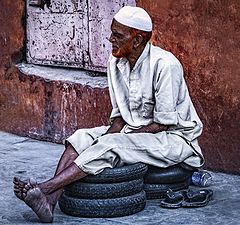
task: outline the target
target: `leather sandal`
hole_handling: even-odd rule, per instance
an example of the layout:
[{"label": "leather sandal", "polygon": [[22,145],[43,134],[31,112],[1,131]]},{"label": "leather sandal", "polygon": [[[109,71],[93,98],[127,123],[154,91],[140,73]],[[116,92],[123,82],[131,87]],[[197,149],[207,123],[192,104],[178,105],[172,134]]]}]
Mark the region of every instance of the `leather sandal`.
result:
[{"label": "leather sandal", "polygon": [[169,189],[166,194],[166,198],[165,199],[161,201],[161,207],[168,208],[177,208],[181,207],[184,200],[187,194],[187,190],[177,191],[175,191],[175,192],[170,189]]},{"label": "leather sandal", "polygon": [[200,190],[190,190],[188,191],[184,200],[182,203],[182,207],[201,207],[206,206],[211,199],[212,199],[213,195],[213,191],[210,189],[202,189]]},{"label": "leather sandal", "polygon": [[177,191],[175,192],[171,190],[168,190],[166,194],[167,197],[163,200],[161,202],[161,207],[167,208],[171,208],[190,207],[202,207],[207,205],[210,200],[211,200],[213,195],[213,191],[210,189],[202,189],[200,190],[187,190]]}]

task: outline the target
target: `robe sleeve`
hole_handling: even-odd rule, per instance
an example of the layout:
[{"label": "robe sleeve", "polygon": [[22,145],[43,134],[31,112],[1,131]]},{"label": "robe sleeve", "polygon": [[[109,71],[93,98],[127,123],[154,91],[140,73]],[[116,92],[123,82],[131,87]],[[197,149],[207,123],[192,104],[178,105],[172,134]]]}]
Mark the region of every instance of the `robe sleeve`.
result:
[{"label": "robe sleeve", "polygon": [[110,68],[110,58],[108,62],[107,72],[108,80],[109,92],[112,108],[112,110],[110,116],[110,120],[111,122],[113,118],[121,116],[116,100],[116,99],[114,91],[112,84],[112,79],[111,75],[112,76]]},{"label": "robe sleeve", "polygon": [[178,123],[178,114],[176,110],[177,103],[178,99],[178,95],[180,87],[181,81],[182,83],[183,71],[182,66],[179,64],[158,62],[161,66],[162,64],[161,68],[158,69],[156,78],[155,83],[155,101],[156,101],[154,109],[154,114],[153,118],[155,123],[156,122],[165,125],[177,125]]}]

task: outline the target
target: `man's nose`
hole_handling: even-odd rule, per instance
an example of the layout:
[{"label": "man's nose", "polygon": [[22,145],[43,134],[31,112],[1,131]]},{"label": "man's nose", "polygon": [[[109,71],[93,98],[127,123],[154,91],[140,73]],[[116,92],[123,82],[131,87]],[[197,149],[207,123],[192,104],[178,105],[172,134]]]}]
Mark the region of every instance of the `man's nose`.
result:
[{"label": "man's nose", "polygon": [[113,35],[112,36],[112,33],[108,39],[112,44],[114,40],[114,39]]}]

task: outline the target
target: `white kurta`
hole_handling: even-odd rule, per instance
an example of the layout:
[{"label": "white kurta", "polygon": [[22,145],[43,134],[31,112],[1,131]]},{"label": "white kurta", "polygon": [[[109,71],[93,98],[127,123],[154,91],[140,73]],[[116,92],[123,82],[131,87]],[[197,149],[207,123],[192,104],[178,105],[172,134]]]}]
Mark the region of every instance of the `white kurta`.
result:
[{"label": "white kurta", "polygon": [[[202,131],[202,124],[195,110],[189,95],[188,90],[183,75],[183,70],[181,64],[171,53],[161,49],[148,43],[131,72],[128,60],[123,58],[119,59],[111,56],[108,62],[108,79],[110,96],[113,109],[110,118],[121,116],[125,120],[127,124],[123,129],[121,133],[100,136],[107,131],[108,126],[104,126],[90,129],[80,129],[67,139],[77,151],[80,156],[74,161],[85,173],[97,174],[107,167],[112,167],[122,163],[129,163],[142,162],[156,166],[165,167],[183,162],[194,167],[201,167],[204,161],[197,139],[200,135]],[[129,131],[151,123],[154,122],[169,126],[169,130],[155,134],[144,133],[138,134],[128,134]]]}]

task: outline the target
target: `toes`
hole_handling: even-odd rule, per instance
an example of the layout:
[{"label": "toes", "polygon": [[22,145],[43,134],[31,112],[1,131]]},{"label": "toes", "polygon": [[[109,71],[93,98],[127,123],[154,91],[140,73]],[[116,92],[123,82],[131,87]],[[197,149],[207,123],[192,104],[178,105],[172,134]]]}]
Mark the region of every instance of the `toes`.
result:
[{"label": "toes", "polygon": [[14,177],[13,179],[14,187],[13,185],[13,190],[16,196],[20,199],[22,199],[22,189],[19,184],[19,179],[16,177]]},{"label": "toes", "polygon": [[15,184],[13,186],[14,189],[20,189],[19,185]]},{"label": "toes", "polygon": [[36,180],[32,178],[30,178],[29,181],[31,185],[36,186],[37,184]]},{"label": "toes", "polygon": [[14,189],[14,193],[17,194],[21,193],[22,192],[17,189]]},{"label": "toes", "polygon": [[25,185],[23,183],[19,183],[18,185],[20,188],[24,188]]},{"label": "toes", "polygon": [[25,198],[27,195],[28,191],[31,191],[32,190],[31,186],[25,185],[23,189],[22,187],[22,196]]},{"label": "toes", "polygon": [[24,183],[24,181],[21,181],[20,178],[16,177],[13,178],[13,183],[20,184]]},{"label": "toes", "polygon": [[15,187],[13,188],[14,192],[21,192],[22,194],[22,189],[20,189]]},{"label": "toes", "polygon": [[19,185],[19,179],[16,177],[14,177],[13,180],[14,185]]},{"label": "toes", "polygon": [[27,190],[34,188],[29,184],[25,184],[27,185],[24,185],[23,189],[26,191],[29,191]]},{"label": "toes", "polygon": [[18,182],[15,178],[14,176],[13,181],[13,183],[16,184],[18,184]]},{"label": "toes", "polygon": [[35,185],[36,181],[35,183],[31,183],[31,179],[28,179],[30,180],[26,183],[24,183],[23,188],[23,189],[26,193],[27,191],[36,187],[36,183]]},{"label": "toes", "polygon": [[37,183],[35,179],[31,178],[30,177],[28,184],[31,188],[36,188],[37,187]]},{"label": "toes", "polygon": [[25,186],[27,189],[32,188],[34,187],[29,183],[28,182]]},{"label": "toes", "polygon": [[28,183],[26,182],[25,182],[16,177],[14,177],[13,180],[14,186],[19,186],[17,187],[22,188]]},{"label": "toes", "polygon": [[19,179],[17,177],[13,177],[13,182],[18,182]]},{"label": "toes", "polygon": [[29,190],[31,190],[31,188],[23,188],[22,191],[22,195],[24,199],[26,197]]},{"label": "toes", "polygon": [[14,193],[16,196],[17,197],[22,200],[23,200],[22,192],[18,189],[14,189]]},{"label": "toes", "polygon": [[22,200],[25,198],[26,198],[28,191],[34,188],[35,185],[36,187],[36,181],[32,179],[31,180],[30,178],[28,182],[24,181],[23,181],[19,178],[18,177],[14,177],[13,180],[14,187],[13,187],[15,195]]}]

